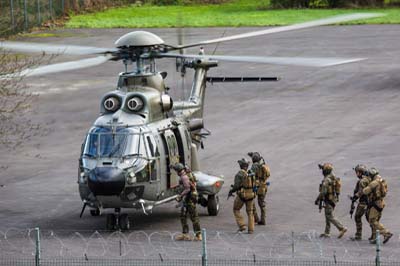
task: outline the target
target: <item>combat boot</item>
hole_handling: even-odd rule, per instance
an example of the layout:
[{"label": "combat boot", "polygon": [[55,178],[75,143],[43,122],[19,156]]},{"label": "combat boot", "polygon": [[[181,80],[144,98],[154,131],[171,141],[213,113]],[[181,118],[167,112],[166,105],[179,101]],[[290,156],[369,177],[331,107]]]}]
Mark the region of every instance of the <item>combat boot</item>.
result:
[{"label": "combat boot", "polygon": [[390,233],[387,233],[384,237],[383,244],[387,243],[393,235],[393,234],[389,232]]},{"label": "combat boot", "polygon": [[360,241],[363,239],[361,237],[357,236],[353,237],[350,237],[350,240],[355,241]]},{"label": "combat boot", "polygon": [[321,233],[323,234],[320,234],[320,238],[330,238],[330,234],[325,233]]},{"label": "combat boot", "polygon": [[239,228],[237,232],[243,232],[247,229],[245,228],[247,227],[243,226]]},{"label": "combat boot", "polygon": [[194,241],[202,241],[202,235],[200,234],[196,234],[195,239],[194,237]]},{"label": "combat boot", "polygon": [[265,221],[258,221],[257,224],[260,225],[266,225]]},{"label": "combat boot", "polygon": [[183,233],[185,234],[181,234],[175,237],[175,240],[180,241],[184,241],[191,240],[191,237],[187,234]]},{"label": "combat boot", "polygon": [[338,236],[339,239],[343,237],[343,235],[347,232],[347,228],[343,228],[340,232]]}]

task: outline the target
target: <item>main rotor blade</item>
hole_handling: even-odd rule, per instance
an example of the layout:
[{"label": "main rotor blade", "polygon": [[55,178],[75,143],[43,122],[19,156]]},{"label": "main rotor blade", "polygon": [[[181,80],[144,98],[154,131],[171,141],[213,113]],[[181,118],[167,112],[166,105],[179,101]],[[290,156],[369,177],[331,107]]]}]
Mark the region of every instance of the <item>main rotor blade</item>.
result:
[{"label": "main rotor blade", "polygon": [[264,30],[257,31],[235,35],[220,38],[184,45],[179,45],[174,48],[179,49],[192,47],[211,44],[216,43],[229,41],[246,38],[269,34],[288,31],[302,29],[319,26],[333,24],[355,20],[358,20],[372,18],[382,16],[382,14],[372,13],[352,13],[354,14],[336,16],[328,18],[317,20],[286,26],[271,28]]},{"label": "main rotor blade", "polygon": [[80,69],[99,65],[104,63],[113,58],[111,55],[106,55],[104,56],[100,56],[92,58],[74,61],[59,63],[43,66],[35,68],[29,68],[24,70],[20,72],[4,75],[0,76],[0,79],[8,79],[22,77],[28,77],[41,75],[53,73],[66,71]]},{"label": "main rotor blade", "polygon": [[203,60],[216,60],[236,62],[242,62],[263,63],[277,65],[307,66],[308,67],[324,67],[337,65],[342,64],[355,62],[367,59],[365,58],[354,58],[350,59],[340,58],[318,58],[296,57],[266,57],[244,56],[237,56],[203,55],[193,55],[188,54],[184,55],[167,53],[168,54],[159,54],[163,57],[178,58],[205,59]]},{"label": "main rotor blade", "polygon": [[18,42],[2,41],[4,42],[0,42],[0,49],[8,50],[12,51],[21,52],[31,52],[35,53],[36,52],[48,54],[58,54],[79,55],[83,55],[98,54],[114,52],[117,50],[114,48],[102,48],[86,46],[66,45],[46,44],[40,43]]}]

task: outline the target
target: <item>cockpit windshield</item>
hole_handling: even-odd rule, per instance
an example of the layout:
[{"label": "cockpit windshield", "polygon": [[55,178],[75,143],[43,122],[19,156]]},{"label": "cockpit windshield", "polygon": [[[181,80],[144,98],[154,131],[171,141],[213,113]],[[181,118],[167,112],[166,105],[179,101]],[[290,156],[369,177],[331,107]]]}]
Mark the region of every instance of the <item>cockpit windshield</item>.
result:
[{"label": "cockpit windshield", "polygon": [[144,146],[143,139],[140,134],[132,129],[126,128],[117,128],[114,132],[109,128],[101,127],[93,128],[88,134],[85,145],[84,150],[84,155],[90,157],[120,157],[137,156],[142,157],[146,156],[146,151]]}]

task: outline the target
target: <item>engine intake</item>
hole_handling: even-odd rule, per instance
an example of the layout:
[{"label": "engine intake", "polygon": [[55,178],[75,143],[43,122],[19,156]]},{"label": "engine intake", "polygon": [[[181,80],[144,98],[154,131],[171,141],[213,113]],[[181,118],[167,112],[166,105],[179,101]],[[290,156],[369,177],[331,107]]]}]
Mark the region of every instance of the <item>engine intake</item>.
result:
[{"label": "engine intake", "polygon": [[120,99],[115,96],[111,96],[111,97],[106,98],[103,103],[103,105],[106,111],[110,112],[114,112],[120,108],[121,103]]}]

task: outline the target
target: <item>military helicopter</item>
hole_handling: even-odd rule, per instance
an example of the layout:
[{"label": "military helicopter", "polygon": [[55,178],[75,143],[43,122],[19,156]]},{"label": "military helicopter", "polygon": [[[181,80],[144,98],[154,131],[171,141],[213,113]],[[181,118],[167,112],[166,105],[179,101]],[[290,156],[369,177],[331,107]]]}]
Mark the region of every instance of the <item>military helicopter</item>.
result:
[{"label": "military helicopter", "polygon": [[[222,176],[214,176],[201,171],[197,154],[203,138],[210,133],[204,129],[203,112],[205,95],[207,82],[255,82],[278,80],[270,77],[211,77],[206,75],[210,69],[218,66],[218,61],[252,62],[259,63],[316,67],[330,66],[359,61],[363,59],[266,57],[206,55],[201,47],[199,54],[183,54],[183,49],[213,44],[256,36],[374,17],[378,15],[362,13],[340,16],[288,26],[267,29],[188,44],[171,45],[166,43],[157,35],[144,31],[136,31],[125,34],[115,42],[115,48],[101,48],[95,47],[15,42],[0,42],[0,48],[23,52],[41,52],[49,54],[98,55],[97,57],[70,62],[49,65],[1,76],[1,78],[11,78],[22,75],[27,77],[94,66],[104,63],[110,60],[123,62],[125,70],[120,74],[116,89],[105,94],[100,101],[100,115],[89,130],[82,144],[79,165],[78,183],[80,196],[83,202],[82,214],[88,205],[92,216],[99,216],[106,208],[115,210],[106,215],[106,228],[112,230],[118,228],[125,230],[131,228],[127,213],[122,213],[120,209],[139,209],[148,215],[156,206],[175,200],[178,194],[179,178],[170,166],[179,162],[191,169],[197,179],[197,187],[199,194],[199,204],[207,208],[209,215],[214,216],[218,214],[219,208],[218,194],[224,183]],[[183,74],[187,68],[195,70],[191,91],[188,99],[174,102],[164,81],[168,73],[156,71],[156,60],[162,58],[176,58],[177,67]]]}]

